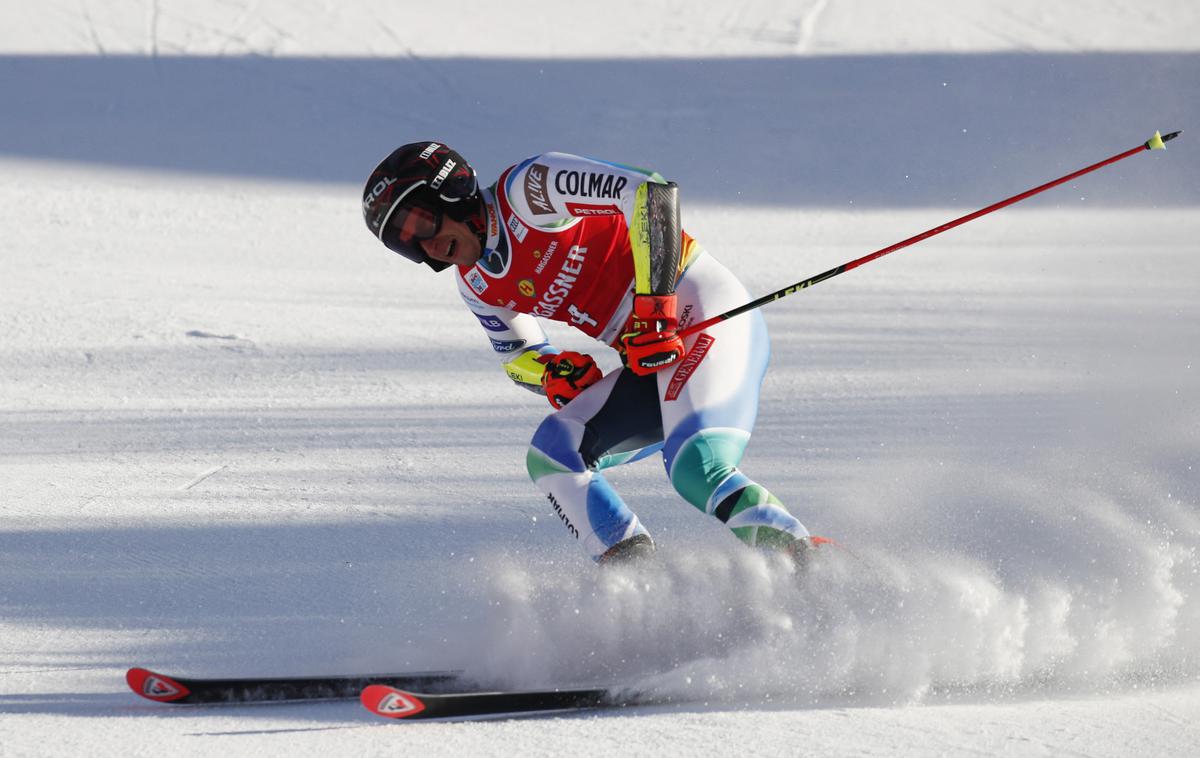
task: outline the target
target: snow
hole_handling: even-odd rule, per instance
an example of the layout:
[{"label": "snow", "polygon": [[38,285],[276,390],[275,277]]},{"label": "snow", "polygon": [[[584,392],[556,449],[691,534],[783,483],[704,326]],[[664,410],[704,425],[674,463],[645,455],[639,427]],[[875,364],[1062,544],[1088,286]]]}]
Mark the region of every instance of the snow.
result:
[{"label": "snow", "polygon": [[[845,543],[802,580],[681,503],[649,460],[612,476],[661,543],[662,564],[640,573],[599,572],[568,542],[523,471],[525,444],[548,405],[510,386],[451,284],[385,252],[363,230],[356,198],[366,172],[397,143],[437,135],[468,155],[486,177],[533,151],[558,148],[651,167],[682,183],[685,225],[756,292],[768,292],[1140,143],[1156,130],[1195,129],[1199,10],[1193,2],[961,3],[613,3],[588,11],[528,0],[450,10],[412,4],[275,2],[113,4],[52,2],[3,5],[0,14],[0,622],[0,754],[118,754],[550,754],[1191,755],[1200,741],[1200,301],[1200,190],[1194,133],[766,307],[774,354],[746,467],[814,530]],[[600,714],[455,724],[382,724],[353,703],[186,709],[147,703],[123,686],[130,664],[195,676],[357,672],[454,667],[507,687],[621,680],[691,702]],[[554,329],[563,346],[588,349],[586,340]]]}]

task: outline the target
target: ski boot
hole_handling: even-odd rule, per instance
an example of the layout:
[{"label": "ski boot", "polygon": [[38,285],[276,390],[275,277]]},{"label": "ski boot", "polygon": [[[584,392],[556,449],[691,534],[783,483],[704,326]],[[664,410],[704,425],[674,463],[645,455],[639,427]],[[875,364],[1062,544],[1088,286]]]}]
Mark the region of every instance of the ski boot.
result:
[{"label": "ski boot", "polygon": [[816,557],[816,551],[823,545],[835,545],[834,541],[828,538],[812,536],[796,539],[783,549],[785,553],[794,563],[798,573],[806,572],[809,565]]},{"label": "ski boot", "polygon": [[656,548],[650,536],[646,534],[636,534],[610,547],[598,560],[599,564],[605,566],[620,566],[642,564],[653,556]]}]

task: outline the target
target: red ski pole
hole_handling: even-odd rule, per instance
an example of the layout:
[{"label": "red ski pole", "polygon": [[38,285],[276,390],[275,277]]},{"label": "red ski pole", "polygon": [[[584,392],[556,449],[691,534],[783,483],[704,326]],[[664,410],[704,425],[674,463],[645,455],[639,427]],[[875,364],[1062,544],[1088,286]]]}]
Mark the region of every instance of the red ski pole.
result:
[{"label": "red ski pole", "polygon": [[698,332],[712,325],[800,291],[886,255],[1005,207],[1145,150],[1165,149],[1164,143],[1177,137],[1182,131],[1175,131],[1163,136],[1156,132],[1154,136],[1142,144],[1054,180],[1023,192],[864,256],[848,262],[829,270],[687,327],[678,332],[681,337]]}]

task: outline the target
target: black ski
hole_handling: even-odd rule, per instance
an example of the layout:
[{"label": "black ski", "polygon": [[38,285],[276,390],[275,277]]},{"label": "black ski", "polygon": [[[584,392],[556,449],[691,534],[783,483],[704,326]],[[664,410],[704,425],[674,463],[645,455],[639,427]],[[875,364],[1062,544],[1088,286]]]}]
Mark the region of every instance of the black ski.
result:
[{"label": "black ski", "polygon": [[653,700],[620,688],[551,689],[523,691],[487,692],[419,693],[383,684],[374,684],[363,689],[360,700],[365,707],[374,714],[392,719],[415,720],[423,719],[499,717],[509,715],[530,715],[603,708],[615,708],[652,704]]},{"label": "black ski", "polygon": [[154,701],[177,704],[222,704],[350,699],[358,697],[363,688],[375,684],[386,684],[399,687],[439,690],[450,684],[461,686],[460,671],[436,671],[393,674],[212,679],[174,677],[135,667],[126,672],[126,682],[136,694]]}]

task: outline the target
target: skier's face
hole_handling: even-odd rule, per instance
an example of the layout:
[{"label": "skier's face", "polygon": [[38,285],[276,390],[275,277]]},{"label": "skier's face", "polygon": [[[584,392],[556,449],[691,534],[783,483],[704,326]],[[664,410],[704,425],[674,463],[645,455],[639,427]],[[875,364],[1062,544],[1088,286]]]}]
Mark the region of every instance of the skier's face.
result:
[{"label": "skier's face", "polygon": [[419,243],[428,256],[434,260],[460,266],[474,264],[480,257],[482,251],[478,239],[472,230],[466,224],[443,216],[441,228],[435,236]]}]

